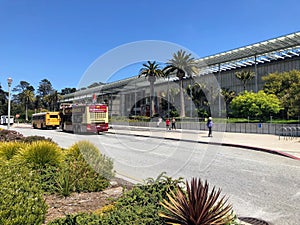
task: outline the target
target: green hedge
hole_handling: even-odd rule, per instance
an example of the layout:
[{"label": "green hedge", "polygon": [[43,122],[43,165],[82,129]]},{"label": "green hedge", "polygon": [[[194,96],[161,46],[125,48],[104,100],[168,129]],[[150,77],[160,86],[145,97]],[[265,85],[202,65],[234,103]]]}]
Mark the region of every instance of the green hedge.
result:
[{"label": "green hedge", "polygon": [[18,225],[23,224],[28,224],[33,225],[38,224],[42,224],[45,218],[47,207],[42,196],[43,196],[42,190],[39,186],[35,176],[30,170],[17,164],[10,164],[1,162],[0,171],[0,224]]}]

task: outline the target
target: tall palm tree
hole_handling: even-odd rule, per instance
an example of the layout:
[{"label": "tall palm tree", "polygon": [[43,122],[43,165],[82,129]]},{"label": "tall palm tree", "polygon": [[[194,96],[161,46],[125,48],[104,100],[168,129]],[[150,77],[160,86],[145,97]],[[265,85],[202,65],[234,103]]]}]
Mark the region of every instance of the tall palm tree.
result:
[{"label": "tall palm tree", "polygon": [[236,78],[240,80],[243,84],[244,92],[246,89],[246,82],[253,79],[255,77],[255,73],[251,71],[241,70],[243,71],[239,71],[235,73]]},{"label": "tall palm tree", "polygon": [[177,51],[179,52],[173,54],[173,58],[171,59],[166,63],[167,65],[163,70],[163,71],[167,77],[168,76],[174,74],[178,77],[180,84],[180,107],[181,107],[180,111],[180,115],[181,117],[185,117],[185,109],[184,98],[183,81],[184,77],[190,77],[198,72],[197,63],[195,59],[191,56],[191,53],[187,54],[185,51],[181,50]]},{"label": "tall palm tree", "polygon": [[34,101],[34,93],[32,89],[27,89],[23,91],[22,94],[22,100],[24,101],[25,105],[25,120],[28,121],[28,105]]},{"label": "tall palm tree", "polygon": [[49,94],[44,97],[44,101],[47,103],[48,109],[48,110],[53,111],[58,110],[58,106],[57,105],[60,98],[60,93],[59,95],[58,91],[54,90]]},{"label": "tall palm tree", "polygon": [[164,77],[164,75],[163,71],[159,68],[159,64],[156,63],[156,61],[150,62],[149,60],[146,65],[146,63],[144,63],[142,68],[141,68],[139,73],[139,77],[143,76],[146,78],[148,78],[148,80],[150,83],[150,117],[152,117],[153,116],[155,111],[154,108],[154,84],[157,78]]}]

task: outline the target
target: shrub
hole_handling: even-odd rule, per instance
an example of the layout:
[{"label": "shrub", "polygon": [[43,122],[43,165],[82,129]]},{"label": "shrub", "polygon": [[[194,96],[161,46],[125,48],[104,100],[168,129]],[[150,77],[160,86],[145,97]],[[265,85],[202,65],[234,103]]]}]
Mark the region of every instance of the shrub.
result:
[{"label": "shrub", "polygon": [[228,204],[226,199],[225,201],[225,196],[218,200],[221,190],[215,191],[215,186],[209,194],[209,186],[206,180],[204,185],[200,179],[193,178],[190,185],[186,181],[186,193],[181,187],[177,187],[177,191],[176,193],[172,191],[168,195],[168,200],[166,199],[163,200],[162,205],[167,211],[166,213],[160,213],[160,216],[165,219],[168,224],[196,225],[215,224],[224,224],[233,222],[234,218],[231,212],[232,206]]},{"label": "shrub", "polygon": [[276,114],[282,109],[281,104],[279,100],[275,95],[271,94],[267,94],[263,91],[262,90],[257,93],[249,92],[245,91],[245,92],[235,97],[230,104],[230,107],[234,116],[234,117],[238,117],[247,118],[248,116],[253,119],[258,119],[261,121],[266,121],[269,117],[270,115],[274,115]]},{"label": "shrub", "polygon": [[125,193],[123,197],[117,202],[116,206],[121,206],[135,204],[142,205],[140,206],[146,205],[149,203],[157,204],[158,203],[167,197],[167,193],[171,190],[175,190],[176,189],[178,185],[183,184],[182,178],[176,179],[172,179],[172,178],[165,175],[165,173],[161,173],[156,179],[150,178],[146,179],[144,184],[140,185],[136,185],[131,191]]},{"label": "shrub", "polygon": [[20,159],[35,169],[44,169],[48,167],[49,166],[59,166],[63,159],[63,153],[61,149],[57,144],[49,142],[50,141],[38,141],[30,144],[25,147],[20,153]]},{"label": "shrub", "polygon": [[42,224],[45,218],[47,207],[43,199],[42,194],[43,194],[39,186],[36,182],[36,178],[34,174],[27,168],[19,165],[6,163],[1,165],[0,166],[0,224],[18,225],[23,224],[29,224],[33,225],[38,224]]},{"label": "shrub", "polygon": [[162,173],[157,179],[147,179],[143,185],[135,185],[132,190],[126,192],[116,201],[114,205],[110,205],[102,210],[97,210],[94,214],[90,214],[68,215],[67,217],[55,220],[49,223],[48,225],[54,225],[73,224],[80,225],[87,224],[108,225],[115,224],[130,225],[134,224],[145,225],[160,225],[164,224],[163,219],[159,217],[158,212],[163,209],[159,202],[161,200],[165,197],[167,192],[175,189],[178,185],[182,183],[182,179],[174,180],[166,176]]},{"label": "shrub", "polygon": [[[106,224],[102,223],[101,218],[100,216],[94,214],[80,213],[81,214],[73,215],[67,215],[65,216],[67,217],[63,218],[56,219],[46,224],[48,225],[88,225],[104,225]],[[106,225],[108,225],[107,223]]]},{"label": "shrub", "polygon": [[141,206],[136,205],[130,206],[131,205],[124,206],[120,209],[114,211],[103,216],[101,222],[106,225],[111,224],[117,224],[130,225],[134,224],[143,225],[160,225],[164,224],[163,220],[158,216],[158,210],[156,205],[154,204],[147,204],[149,205]]},{"label": "shrub", "polygon": [[18,142],[1,142],[0,145],[0,158],[4,159],[5,160],[10,160],[16,155],[20,152],[20,150],[26,146],[24,143]]},{"label": "shrub", "polygon": [[79,141],[73,145],[67,150],[65,163],[64,168],[60,172],[61,177],[57,179],[59,190],[61,193],[66,190],[66,188],[72,189],[79,192],[82,191],[100,191],[108,187],[109,183],[109,179],[114,176],[113,168],[113,164],[112,160],[101,154],[98,149],[94,145],[87,141]]},{"label": "shrub", "polygon": [[52,139],[51,138],[47,138],[43,136],[39,136],[35,135],[34,136],[30,136],[24,137],[22,141],[26,143],[30,143],[38,141],[47,141],[52,142],[54,143]]},{"label": "shrub", "polygon": [[63,167],[57,174],[57,175],[55,178],[55,184],[54,182],[55,189],[54,187],[55,192],[56,192],[62,196],[66,197],[71,195],[71,193],[75,191],[75,183],[76,177],[74,177],[74,174],[72,174],[70,169],[65,167]]},{"label": "shrub", "polygon": [[37,141],[47,141],[52,142],[54,143],[52,139],[51,138],[47,138],[43,136],[36,136],[38,135],[33,136],[29,136],[25,137],[20,133],[16,131],[12,130],[0,129],[0,141],[5,142],[12,142],[10,141],[17,142],[15,141],[20,142],[31,143]]},{"label": "shrub", "polygon": [[161,173],[157,179],[147,179],[143,185],[137,185],[131,190],[125,193],[115,204],[113,211],[103,215],[103,224],[129,224],[127,225],[136,224],[144,225],[148,224],[159,225],[164,224],[163,219],[159,217],[158,212],[163,209],[159,202],[166,197],[168,192],[175,189],[178,185],[182,184],[182,178],[177,179],[173,180],[172,178],[165,176],[165,173]]},{"label": "shrub", "polygon": [[99,149],[94,145],[88,141],[80,141],[76,143],[69,149],[71,155],[73,155],[85,160],[98,174],[108,179],[110,179],[115,176],[114,175],[113,168],[113,163],[111,159],[100,153]]},{"label": "shrub", "polygon": [[7,141],[19,141],[23,139],[23,135],[22,134],[18,132],[13,130],[9,130],[3,129],[4,130],[0,130],[0,141],[4,142]]}]

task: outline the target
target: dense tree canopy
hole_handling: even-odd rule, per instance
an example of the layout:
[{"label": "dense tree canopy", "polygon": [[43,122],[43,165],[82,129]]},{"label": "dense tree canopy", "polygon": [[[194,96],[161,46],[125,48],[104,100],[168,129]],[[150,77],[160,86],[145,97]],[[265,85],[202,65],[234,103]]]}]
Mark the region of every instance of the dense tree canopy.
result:
[{"label": "dense tree canopy", "polygon": [[294,70],[289,72],[277,73],[272,73],[262,78],[265,82],[264,91],[269,94],[275,94],[279,99],[281,103],[284,108],[284,116],[288,118],[293,117],[297,118],[300,114],[300,77],[300,71]]},{"label": "dense tree canopy", "polygon": [[28,108],[32,107],[32,103],[33,103],[35,98],[34,93],[35,88],[26,81],[20,81],[20,83],[13,88],[12,92],[16,94],[13,95],[13,102],[15,105],[14,109],[17,111],[16,113],[20,114],[21,113],[22,115],[23,118],[23,113],[25,110],[25,120],[28,120]]},{"label": "dense tree canopy", "polygon": [[242,93],[236,97],[232,100],[230,105],[232,112],[235,117],[245,118],[258,119],[261,121],[266,121],[269,117],[270,116],[278,113],[281,109],[280,102],[276,96],[272,94],[267,94],[263,91],[262,90],[257,93],[250,92],[244,91],[246,92]]},{"label": "dense tree canopy", "polygon": [[44,97],[50,94],[53,90],[53,88],[51,83],[48,79],[44,79],[40,81],[39,86],[37,90],[39,95],[43,97]]},{"label": "dense tree canopy", "polygon": [[65,88],[63,89],[62,89],[60,94],[63,95],[64,95],[76,92],[76,88]]},{"label": "dense tree canopy", "polygon": [[[20,114],[20,120],[30,120],[32,114],[36,112],[45,111],[57,111],[59,107],[58,106],[58,102],[61,98],[61,95],[76,92],[76,88],[66,88],[62,89],[60,93],[52,87],[51,81],[44,79],[40,81],[40,82],[35,93],[35,88],[27,81],[21,81],[12,89],[11,110],[11,115]],[[0,115],[4,115],[7,114],[8,108],[8,93],[4,91],[0,84]]]},{"label": "dense tree canopy", "polygon": [[1,84],[0,86],[0,115],[6,114],[7,110],[7,101],[8,93],[3,90]]}]

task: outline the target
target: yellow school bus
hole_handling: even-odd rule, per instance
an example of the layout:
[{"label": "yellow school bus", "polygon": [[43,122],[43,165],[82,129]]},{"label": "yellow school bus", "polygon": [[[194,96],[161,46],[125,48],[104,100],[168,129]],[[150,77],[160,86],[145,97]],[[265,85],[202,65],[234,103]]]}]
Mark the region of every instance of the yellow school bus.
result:
[{"label": "yellow school bus", "polygon": [[55,129],[60,126],[60,117],[59,112],[42,112],[40,113],[36,113],[32,115],[32,124],[33,128],[45,129],[52,128],[52,129],[55,128]]}]

